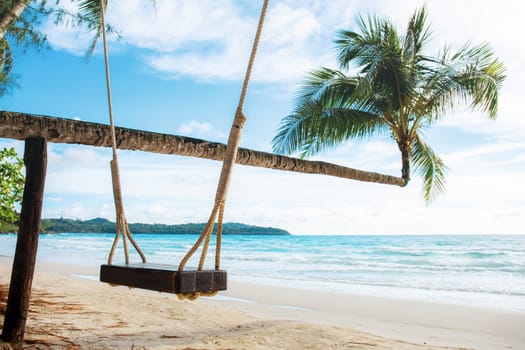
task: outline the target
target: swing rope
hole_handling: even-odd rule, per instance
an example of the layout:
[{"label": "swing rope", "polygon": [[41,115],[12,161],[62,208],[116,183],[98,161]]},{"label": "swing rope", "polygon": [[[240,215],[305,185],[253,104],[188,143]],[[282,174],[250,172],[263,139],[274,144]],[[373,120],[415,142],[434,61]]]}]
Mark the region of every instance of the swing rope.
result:
[{"label": "swing rope", "polygon": [[111,265],[116,248],[118,244],[120,235],[122,235],[125,258],[126,264],[129,264],[129,250],[127,240],[129,240],[141,258],[144,264],[146,261],[146,257],[134,239],[129,229],[125,215],[121,188],[115,128],[112,104],[111,85],[110,81],[109,60],[106,32],[105,15],[106,4],[104,0],[100,0],[100,16],[104,53],[106,81],[108,105],[112,146],[113,158],[110,163],[113,192],[116,214],[116,234],[108,258],[108,264]]},{"label": "swing rope", "polygon": [[[243,108],[254,62],[256,55],[269,1],[264,0],[247,68],[238,104],[230,132],[217,189],[214,205],[207,223],[199,238],[196,242],[180,262],[178,270],[179,272],[183,271],[186,264],[204,241],[198,267],[199,271],[203,269],[210,240],[215,223],[216,218],[218,217],[216,240],[215,269],[220,270],[220,258],[224,209],[234,164],[237,157],[238,150],[241,139],[243,127],[247,119],[243,112]],[[216,294],[216,292],[207,293],[199,292],[194,293],[184,294],[178,294],[179,299],[188,299],[193,300],[200,296],[211,296]]]},{"label": "swing rope", "polygon": [[[215,270],[220,270],[220,260],[224,211],[225,204],[231,180],[233,168],[241,139],[243,127],[247,119],[243,111],[244,104],[255,58],[268,6],[269,0],[264,0],[244,79],[239,101],[231,128],[228,140],[218,184],[213,208],[203,231],[196,242],[182,259],[178,267],[178,272],[182,272],[188,261],[202,245],[202,249],[198,267],[199,272],[203,270],[213,230],[217,219],[216,249],[215,256]],[[113,116],[107,43],[105,18],[106,0],[100,0],[101,12],[101,28],[103,40],[107,91],[113,158],[110,162],[116,215],[116,233],[108,260],[110,266],[121,234],[122,235],[126,265],[129,264],[129,258],[128,239],[141,257],[143,263],[147,262],[146,258],[130,232],[125,216],[120,180],[117,150],[116,135]],[[212,296],[218,292],[200,292],[184,294],[177,294],[180,299],[188,299],[193,300],[201,296]]]}]

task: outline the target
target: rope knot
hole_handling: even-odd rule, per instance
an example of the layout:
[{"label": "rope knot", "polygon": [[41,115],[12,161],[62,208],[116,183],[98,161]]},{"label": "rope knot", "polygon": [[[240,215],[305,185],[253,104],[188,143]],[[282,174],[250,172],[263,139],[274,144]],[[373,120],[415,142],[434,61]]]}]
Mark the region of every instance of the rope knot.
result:
[{"label": "rope knot", "polygon": [[247,118],[241,109],[237,109],[234,120],[233,125],[233,126],[238,128],[242,128],[247,120]]}]

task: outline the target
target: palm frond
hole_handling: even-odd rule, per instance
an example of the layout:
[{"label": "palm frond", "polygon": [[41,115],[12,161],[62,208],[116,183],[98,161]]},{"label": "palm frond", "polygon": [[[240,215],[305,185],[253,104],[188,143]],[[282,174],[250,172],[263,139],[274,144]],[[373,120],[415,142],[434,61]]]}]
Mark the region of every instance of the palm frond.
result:
[{"label": "palm frond", "polygon": [[[301,105],[303,106],[302,113],[293,113],[283,118],[275,136],[272,141],[272,147],[274,152],[281,154],[291,154],[302,151],[310,141],[309,140],[312,136],[311,130],[309,130],[308,124],[314,124],[311,120],[317,119],[323,112],[322,106],[318,103],[312,103],[308,101]],[[309,123],[307,119],[311,119]]]},{"label": "palm frond", "polygon": [[488,113],[489,118],[493,119],[497,116],[498,102],[498,92],[505,78],[505,68],[501,60],[495,57],[494,53],[487,43],[473,47],[466,46],[452,57],[452,64],[460,65],[459,73],[454,78],[458,85],[471,99],[470,107],[473,109],[479,109],[484,112]]},{"label": "palm frond", "polygon": [[403,49],[403,55],[410,61],[415,63],[424,57],[422,50],[429,39],[431,34],[430,29],[426,24],[427,14],[424,6],[413,14],[409,21],[406,34],[404,38]]},{"label": "palm frond", "polygon": [[[94,29],[100,25],[100,20],[102,8],[101,7],[101,0],[75,0],[78,4],[78,11],[79,15],[83,17],[84,19],[89,21],[87,25],[89,29]],[[104,12],[107,7],[107,0],[104,0]]]},{"label": "palm frond", "polygon": [[447,169],[440,157],[423,141],[419,135],[413,141],[410,156],[411,162],[413,163],[414,169],[423,179],[423,195],[426,202],[429,203],[433,201],[437,195],[445,191],[445,173]]},{"label": "palm frond", "polygon": [[403,40],[402,55],[405,87],[403,97],[403,105],[410,105],[411,110],[418,99],[418,87],[424,79],[425,74],[432,59],[424,54],[423,50],[430,37],[430,29],[426,24],[427,14],[424,6],[413,14],[409,21],[406,33]]},{"label": "palm frond", "polygon": [[100,38],[102,34],[102,29],[100,25],[97,29],[96,27],[96,32],[88,47],[85,51],[83,57],[84,62],[88,62],[93,55],[94,52],[96,48],[97,43]]},{"label": "palm frond", "polygon": [[[88,31],[94,31],[95,34],[84,54],[84,60],[88,61],[93,55],[98,40],[102,34],[101,21],[101,13],[102,9],[100,0],[72,0],[78,3],[78,23],[85,25]],[[110,24],[106,23],[106,32],[115,34],[120,38],[119,32],[113,27]],[[104,0],[104,11],[106,11],[108,3],[108,0]],[[155,0],[149,0],[153,7],[157,6]]]},{"label": "palm frond", "polygon": [[368,94],[364,96],[360,96],[357,92],[361,83],[362,78],[358,77],[349,77],[339,71],[326,68],[321,68],[310,73],[301,87],[298,94],[296,102],[296,106],[300,106],[311,101],[316,101],[322,105],[324,109],[343,108],[358,109],[369,113],[378,115],[382,114],[385,100],[383,95],[379,91],[375,94]]},{"label": "palm frond", "polygon": [[495,119],[497,115],[499,96],[499,91],[505,78],[505,68],[502,62],[497,58],[492,50],[485,44],[473,47],[468,44],[455,53],[451,53],[448,49],[444,50],[434,70],[430,72],[425,80],[426,84],[422,91],[426,97],[424,106],[432,121],[446,114],[449,109],[453,109],[458,102],[470,104],[470,109],[477,109],[486,113],[490,119]]},{"label": "palm frond", "polygon": [[355,98],[364,97],[381,92],[385,101],[389,100],[388,111],[400,110],[413,93],[417,78],[411,69],[414,65],[405,61],[402,44],[402,39],[391,21],[373,16],[368,16],[367,18],[357,17],[359,32],[345,31],[339,31],[335,46],[338,51],[338,61],[341,68],[346,69],[352,63],[359,68],[359,83],[356,87],[354,94]]},{"label": "palm frond", "polygon": [[[84,61],[89,61],[93,54],[98,41],[102,34],[102,26],[101,21],[102,9],[100,0],[73,0],[78,3],[78,21],[84,25],[88,31],[94,31],[95,33],[89,45],[84,54]],[[112,26],[106,23],[106,33],[117,33]],[[104,0],[104,11],[106,11],[108,0]]]},{"label": "palm frond", "polygon": [[452,78],[457,73],[451,67],[445,66],[429,68],[421,72],[421,78],[417,92],[414,96],[411,108],[414,114],[425,119],[426,123],[430,125],[447,113],[449,109],[453,109],[457,100],[455,83]]},{"label": "palm frond", "polygon": [[366,16],[368,17],[357,16],[356,20],[358,32],[347,30],[342,30],[337,32],[336,37],[334,41],[337,52],[337,61],[341,69],[346,70],[352,64],[358,67],[368,67],[371,58],[376,57],[382,53],[380,48],[384,47],[385,42],[385,26],[385,20],[375,16]]},{"label": "palm frond", "polygon": [[[92,56],[96,47],[97,42],[100,37],[102,33],[102,26],[101,21],[102,9],[100,0],[75,0],[78,4],[78,16],[83,19],[83,23],[88,31],[94,31],[95,34],[84,54],[84,59],[87,63]],[[104,3],[105,7],[107,7],[107,0],[105,0]],[[110,30],[106,25],[106,30],[110,32]]]},{"label": "palm frond", "polygon": [[[324,99],[325,103],[330,104],[330,95],[334,95],[330,92],[334,86],[343,84],[347,79],[344,73],[340,72],[340,71],[322,67],[309,73],[300,87],[297,96],[296,105],[301,105],[307,101]],[[352,89],[352,82],[348,80],[348,89]]]},{"label": "palm frond", "polygon": [[283,119],[276,135],[272,141],[273,149],[276,153],[292,154],[298,152],[303,157],[309,156],[324,151],[352,138],[361,139],[368,136],[386,131],[386,125],[380,117],[361,110],[342,108],[325,109],[319,101],[310,101],[298,107],[294,113]]},{"label": "palm frond", "polygon": [[364,38],[356,32],[348,30],[341,30],[336,33],[336,38],[334,42],[336,46],[338,54],[337,55],[337,61],[341,69],[348,69],[350,65],[356,57],[360,51],[364,44]]}]

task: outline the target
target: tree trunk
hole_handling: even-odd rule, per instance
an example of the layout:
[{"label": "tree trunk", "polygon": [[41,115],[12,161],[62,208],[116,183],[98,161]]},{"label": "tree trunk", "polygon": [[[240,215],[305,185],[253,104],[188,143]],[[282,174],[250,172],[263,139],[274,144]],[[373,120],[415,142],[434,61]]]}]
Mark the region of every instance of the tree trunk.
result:
[{"label": "tree trunk", "polygon": [[400,142],[398,142],[398,147],[401,152],[402,162],[402,168],[401,172],[402,174],[402,178],[405,182],[404,187],[410,180],[410,156],[411,146],[409,142],[404,140]]},{"label": "tree trunk", "polygon": [[[46,117],[0,110],[0,137],[16,139],[23,139],[34,136],[46,138],[49,142],[82,144],[86,145],[104,147],[111,147],[110,129],[108,125],[58,118]],[[361,181],[401,186],[405,186],[405,180],[399,177],[364,171],[319,161],[310,161],[242,148],[239,148],[236,160],[238,164],[272,169],[314,174],[320,174]],[[225,144],[211,142],[199,139],[123,128],[116,128],[117,147],[121,149],[134,150],[165,154],[173,154],[222,161],[226,148]]]},{"label": "tree trunk", "polygon": [[3,39],[6,33],[10,23],[15,19],[16,19],[20,16],[27,5],[29,0],[12,0],[12,4],[11,9],[7,9],[0,13],[0,39]]},{"label": "tree trunk", "polygon": [[38,137],[26,139],[24,159],[26,167],[26,180],[24,190],[19,229],[8,298],[2,334],[2,339],[11,344],[16,350],[22,346],[29,305],[30,295],[36,259],[44,190],[45,177],[47,161],[46,140]]}]

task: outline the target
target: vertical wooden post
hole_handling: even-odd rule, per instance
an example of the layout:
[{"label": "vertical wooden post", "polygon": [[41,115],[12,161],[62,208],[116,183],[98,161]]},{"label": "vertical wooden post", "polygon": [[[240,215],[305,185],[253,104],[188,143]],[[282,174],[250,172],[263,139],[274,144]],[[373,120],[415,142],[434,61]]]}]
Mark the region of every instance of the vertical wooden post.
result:
[{"label": "vertical wooden post", "polygon": [[26,168],[26,176],[16,248],[13,264],[9,293],[2,335],[2,339],[10,344],[16,349],[22,347],[29,305],[30,295],[36,259],[45,181],[47,161],[47,140],[39,137],[25,139],[25,147],[24,160]]}]

